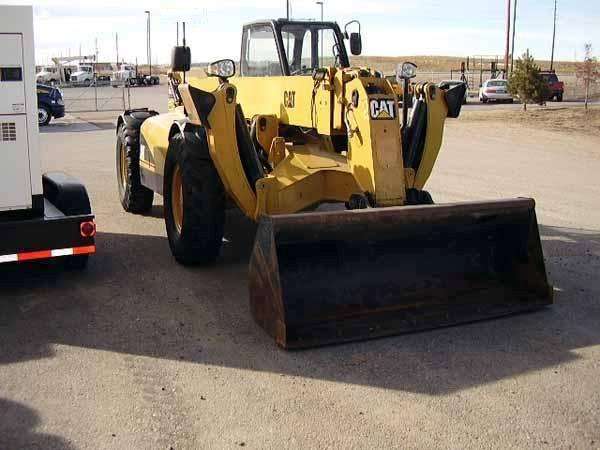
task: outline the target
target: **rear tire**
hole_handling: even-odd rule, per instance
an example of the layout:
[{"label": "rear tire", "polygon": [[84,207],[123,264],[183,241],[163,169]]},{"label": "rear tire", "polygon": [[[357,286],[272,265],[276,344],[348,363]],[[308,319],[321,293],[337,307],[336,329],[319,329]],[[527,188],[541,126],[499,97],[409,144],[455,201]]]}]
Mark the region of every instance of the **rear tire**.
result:
[{"label": "rear tire", "polygon": [[47,126],[50,122],[52,117],[51,112],[47,106],[43,105],[39,105],[38,108],[38,122],[39,126]]},{"label": "rear tire", "polygon": [[562,102],[563,100],[563,94],[558,94],[556,97],[557,102]]},{"label": "rear tire", "polygon": [[140,151],[139,135],[140,131],[139,127],[129,126],[124,122],[120,127],[117,135],[116,154],[116,161],[118,192],[120,201],[125,211],[136,214],[144,213],[150,210],[153,204],[154,192],[141,184],[140,169],[139,161]]},{"label": "rear tire", "polygon": [[209,264],[214,262],[218,256],[221,248],[224,231],[226,200],[223,184],[210,156],[204,130],[197,133],[176,134],[171,139],[165,163],[164,190],[165,223],[172,254],[178,262],[184,265]]}]

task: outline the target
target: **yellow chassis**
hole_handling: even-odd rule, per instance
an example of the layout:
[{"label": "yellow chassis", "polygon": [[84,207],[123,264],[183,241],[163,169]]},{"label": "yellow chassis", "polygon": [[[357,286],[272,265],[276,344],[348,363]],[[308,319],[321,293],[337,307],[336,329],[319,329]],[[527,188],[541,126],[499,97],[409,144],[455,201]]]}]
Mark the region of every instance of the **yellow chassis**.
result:
[{"label": "yellow chassis", "polygon": [[[403,168],[401,129],[397,97],[389,82],[364,69],[337,70],[330,68],[319,83],[311,77],[248,77],[226,80],[191,78],[188,84],[178,85],[184,106],[176,106],[168,113],[153,117],[144,122],[141,131],[147,151],[142,153],[140,164],[143,169],[162,177],[171,135],[186,127],[205,126],[210,153],[227,192],[247,216],[256,220],[261,216],[299,212],[324,202],[345,202],[354,194],[368,193],[375,201],[376,206],[400,206],[406,204],[406,189],[422,189],[430,175],[442,142],[444,122],[448,112],[443,91],[432,84],[418,86],[428,105],[426,140],[421,163],[416,170]],[[273,170],[252,187],[245,174],[236,138],[235,117],[238,102],[242,107],[247,120],[262,119],[263,126],[257,128],[257,140],[268,153]],[[190,87],[211,93],[216,99],[205,124],[196,110]],[[288,142],[278,134],[281,128],[289,125],[306,130],[304,142]],[[343,153],[335,152],[332,138],[339,135],[348,135],[348,151]],[[380,117],[374,117],[372,109],[384,104]]]}]

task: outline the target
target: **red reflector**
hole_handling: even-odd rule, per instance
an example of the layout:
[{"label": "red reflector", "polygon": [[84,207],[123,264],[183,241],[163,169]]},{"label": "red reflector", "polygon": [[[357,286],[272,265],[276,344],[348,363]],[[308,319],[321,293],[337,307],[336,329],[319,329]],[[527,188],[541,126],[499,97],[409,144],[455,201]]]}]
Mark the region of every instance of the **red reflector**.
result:
[{"label": "red reflector", "polygon": [[80,232],[82,237],[91,237],[95,236],[96,232],[96,224],[92,221],[87,221],[89,222],[84,222],[80,224]]},{"label": "red reflector", "polygon": [[73,248],[73,255],[78,255],[91,254],[96,252],[96,247],[94,246],[86,246],[84,247],[79,247]]}]

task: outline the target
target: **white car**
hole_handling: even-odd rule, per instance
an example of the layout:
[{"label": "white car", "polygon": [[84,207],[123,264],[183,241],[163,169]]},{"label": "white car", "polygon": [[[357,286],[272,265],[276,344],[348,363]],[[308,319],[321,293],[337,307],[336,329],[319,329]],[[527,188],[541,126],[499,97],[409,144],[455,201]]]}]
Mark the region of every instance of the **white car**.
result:
[{"label": "white car", "polygon": [[512,103],[514,100],[512,96],[508,91],[508,84],[507,80],[501,79],[491,79],[484,82],[479,91],[479,100],[484,103],[487,103],[488,101],[507,102]]}]

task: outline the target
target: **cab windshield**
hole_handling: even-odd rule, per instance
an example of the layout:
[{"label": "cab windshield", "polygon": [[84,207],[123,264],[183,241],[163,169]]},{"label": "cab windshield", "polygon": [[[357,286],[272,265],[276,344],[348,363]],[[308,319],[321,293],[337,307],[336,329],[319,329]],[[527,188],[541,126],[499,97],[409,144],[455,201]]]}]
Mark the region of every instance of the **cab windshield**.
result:
[{"label": "cab windshield", "polygon": [[339,42],[336,31],[332,28],[324,24],[303,24],[286,24],[281,27],[281,33],[283,45],[290,71],[290,75],[310,75],[314,69],[325,67],[342,67],[340,45],[344,44]]}]

